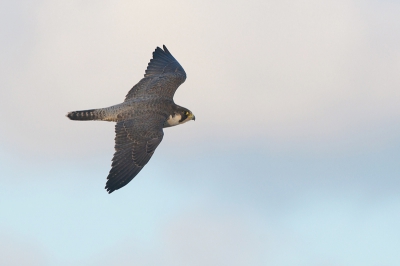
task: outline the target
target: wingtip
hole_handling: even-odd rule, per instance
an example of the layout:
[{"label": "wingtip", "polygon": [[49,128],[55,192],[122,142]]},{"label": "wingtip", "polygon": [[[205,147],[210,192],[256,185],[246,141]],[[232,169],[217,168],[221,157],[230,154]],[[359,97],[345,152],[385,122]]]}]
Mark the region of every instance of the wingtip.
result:
[{"label": "wingtip", "polygon": [[114,191],[116,190],[113,190],[110,188],[106,186],[105,188],[108,194],[110,194]]},{"label": "wingtip", "polygon": [[155,50],[153,52],[153,59],[155,55],[161,53],[159,52],[163,53],[164,52],[163,49],[161,49],[158,45]]},{"label": "wingtip", "polygon": [[164,52],[168,54],[170,54],[170,53],[166,46],[164,44],[161,49],[158,45],[156,48],[154,52],[155,52],[159,51]]},{"label": "wingtip", "polygon": [[170,52],[169,51],[165,45],[163,45],[163,49],[166,53],[170,54]]}]

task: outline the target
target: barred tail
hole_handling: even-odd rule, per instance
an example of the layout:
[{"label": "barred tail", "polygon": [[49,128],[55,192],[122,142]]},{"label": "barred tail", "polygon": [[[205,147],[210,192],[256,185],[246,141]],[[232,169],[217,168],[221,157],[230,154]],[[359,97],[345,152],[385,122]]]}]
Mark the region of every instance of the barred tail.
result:
[{"label": "barred tail", "polygon": [[100,110],[98,109],[90,109],[92,110],[74,111],[70,112],[66,115],[69,119],[74,120],[79,120],[83,121],[92,120],[102,120],[102,113],[98,111]]}]

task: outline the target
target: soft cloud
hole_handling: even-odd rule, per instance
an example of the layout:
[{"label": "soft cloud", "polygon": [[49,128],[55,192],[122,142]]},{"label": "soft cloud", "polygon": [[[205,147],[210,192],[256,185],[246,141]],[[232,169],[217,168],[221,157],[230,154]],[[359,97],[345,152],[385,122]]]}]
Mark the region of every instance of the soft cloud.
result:
[{"label": "soft cloud", "polygon": [[253,222],[238,213],[229,212],[221,213],[215,213],[211,210],[197,210],[182,212],[165,223],[166,225],[161,228],[161,237],[150,244],[143,243],[141,246],[137,246],[138,239],[129,238],[113,247],[106,254],[113,254],[112,257],[105,255],[92,265],[107,265],[111,263],[122,265],[130,265],[133,261],[139,265],[254,265],[263,265],[267,259],[275,243],[272,235],[268,235],[268,228],[255,230],[251,227],[258,222]]},{"label": "soft cloud", "polygon": [[42,266],[47,265],[47,257],[43,251],[38,247],[37,243],[31,242],[25,237],[17,238],[15,233],[11,234],[10,232],[6,233],[4,231],[0,233],[0,264],[10,266]]}]

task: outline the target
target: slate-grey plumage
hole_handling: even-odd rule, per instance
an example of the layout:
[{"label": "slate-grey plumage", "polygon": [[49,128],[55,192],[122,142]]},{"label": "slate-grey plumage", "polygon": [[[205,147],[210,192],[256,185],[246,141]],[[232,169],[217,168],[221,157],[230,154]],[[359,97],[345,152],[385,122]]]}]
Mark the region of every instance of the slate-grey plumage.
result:
[{"label": "slate-grey plumage", "polygon": [[156,48],[145,72],[144,78],[139,81],[128,93],[123,103],[112,106],[111,107],[69,112],[66,116],[72,120],[99,120],[116,122],[115,131],[116,135],[115,140],[115,151],[112,164],[112,168],[107,178],[106,190],[110,193],[128,184],[141,170],[147,163],[162,140],[164,134],[163,128],[182,124],[191,120],[195,120],[195,117],[191,111],[174,103],[173,98],[174,94],[177,89],[186,79],[186,73],[182,67],[164,45],[162,49],[158,47]]}]

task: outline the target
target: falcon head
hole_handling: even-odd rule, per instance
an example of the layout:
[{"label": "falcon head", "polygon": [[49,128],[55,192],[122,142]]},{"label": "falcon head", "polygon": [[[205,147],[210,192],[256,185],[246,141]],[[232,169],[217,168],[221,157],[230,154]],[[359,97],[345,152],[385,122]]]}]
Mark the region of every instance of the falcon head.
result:
[{"label": "falcon head", "polygon": [[191,111],[187,109],[182,107],[178,107],[168,118],[164,124],[164,127],[169,127],[178,125],[182,124],[191,120],[195,120],[195,116],[194,115]]}]

